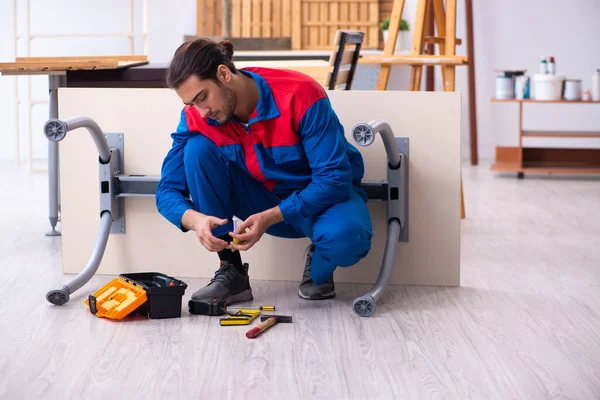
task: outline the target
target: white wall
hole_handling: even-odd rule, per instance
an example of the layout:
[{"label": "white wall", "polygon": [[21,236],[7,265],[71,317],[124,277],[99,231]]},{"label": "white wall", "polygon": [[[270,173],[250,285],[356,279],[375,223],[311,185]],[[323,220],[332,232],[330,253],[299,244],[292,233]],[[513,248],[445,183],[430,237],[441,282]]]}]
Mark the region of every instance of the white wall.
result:
[{"label": "white wall", "polygon": [[[592,71],[600,67],[600,48],[597,43],[600,33],[600,0],[576,0],[567,7],[563,0],[505,0],[501,2],[487,1],[474,1],[475,55],[479,152],[481,158],[492,158],[495,145],[515,145],[517,141],[517,104],[490,103],[495,89],[495,68],[527,68],[530,73],[537,72],[539,57],[552,55],[556,58],[558,71],[566,73],[569,78],[583,79],[584,88],[590,87]],[[124,0],[107,0],[100,2],[89,0],[31,0],[31,33],[73,33],[122,32],[129,29],[129,2]],[[149,57],[152,63],[167,63],[176,47],[181,43],[184,35],[194,33],[196,25],[195,0],[149,0]],[[600,130],[600,105],[526,105],[525,128],[536,129],[569,129]],[[128,40],[123,38],[47,39],[35,39],[31,47],[31,56],[92,55],[124,54],[129,52]],[[15,147],[15,77],[0,76],[0,119],[3,125],[0,159],[14,159]],[[26,0],[0,0],[0,61],[14,61],[12,9],[13,1],[17,1],[19,14],[19,34],[25,34]],[[46,155],[46,143],[40,131],[47,117],[47,104],[33,106],[34,139],[33,144],[33,158],[45,159]],[[457,68],[456,91],[463,91],[463,158],[469,158],[467,68]],[[21,157],[26,158],[29,146],[26,135],[28,119],[27,103],[20,106]],[[464,41],[457,54],[466,55],[464,0],[458,0],[457,36]],[[47,99],[47,78],[42,76],[32,78],[33,99]],[[600,145],[598,140],[562,140],[553,143],[560,145]],[[406,0],[405,17],[413,26],[416,0]],[[142,0],[135,0],[136,30],[142,30]],[[23,100],[27,99],[27,77],[20,79],[20,93]],[[26,42],[22,39],[19,44],[19,56],[26,56]],[[439,68],[436,68],[436,90],[442,90]],[[141,40],[136,40],[136,52],[142,54],[143,48]],[[534,144],[548,144],[547,140],[535,140]]]}]

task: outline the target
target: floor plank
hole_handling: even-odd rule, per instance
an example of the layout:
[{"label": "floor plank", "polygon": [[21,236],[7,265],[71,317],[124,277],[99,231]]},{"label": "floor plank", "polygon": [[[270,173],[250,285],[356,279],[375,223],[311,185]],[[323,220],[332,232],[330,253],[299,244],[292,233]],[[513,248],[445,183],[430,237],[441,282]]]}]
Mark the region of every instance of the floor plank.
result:
[{"label": "floor plank", "polygon": [[488,164],[463,169],[467,219],[462,222],[461,257],[461,288],[391,286],[373,318],[358,318],[349,308],[353,299],[370,288],[366,285],[337,285],[338,297],[324,302],[304,302],[297,297],[297,282],[252,281],[256,304],[276,304],[278,312],[293,315],[295,323],[278,325],[256,340],[245,339],[246,327],[220,327],[216,319],[189,315],[186,306],[189,295],[208,282],[201,279],[189,279],[180,319],[152,320],[136,317],[121,322],[95,318],[83,306],[84,297],[110,280],[111,276],[96,276],[64,307],[48,305],[44,294],[69,278],[61,274],[61,239],[43,236],[48,229],[46,176],[0,162],[0,177],[8,190],[0,191],[0,262],[3,278],[0,282],[0,399],[63,398],[101,399],[107,397],[173,399],[193,398],[378,399],[549,399],[600,399],[600,178],[529,176],[519,181],[512,175],[491,174]]}]

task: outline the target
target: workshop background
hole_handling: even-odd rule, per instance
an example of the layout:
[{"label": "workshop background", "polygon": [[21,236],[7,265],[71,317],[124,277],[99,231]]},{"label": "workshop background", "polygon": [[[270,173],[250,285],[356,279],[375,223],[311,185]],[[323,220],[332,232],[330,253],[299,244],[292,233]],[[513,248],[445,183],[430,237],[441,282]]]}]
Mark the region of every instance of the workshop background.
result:
[{"label": "workshop background", "polygon": [[[541,57],[555,56],[557,72],[565,73],[568,78],[581,79],[583,89],[591,88],[593,75],[600,63],[600,53],[597,49],[597,39],[600,35],[600,24],[596,24],[600,11],[600,2],[593,0],[578,0],[571,5],[559,0],[533,1],[506,0],[501,2],[473,1],[475,58],[479,157],[482,161],[494,159],[495,146],[516,145],[518,116],[512,105],[500,105],[489,102],[495,92],[495,69],[527,69],[531,74],[538,71]],[[0,4],[0,61],[12,61],[16,57],[39,56],[104,55],[109,54],[147,54],[152,63],[168,63],[176,46],[183,42],[185,35],[195,35],[197,24],[197,0],[107,0],[100,2],[69,0],[2,0]],[[0,151],[0,159],[19,160],[26,164],[33,160],[35,166],[43,168],[47,153],[46,138],[39,133],[48,116],[47,101],[47,76],[30,77],[19,77],[19,154],[16,148],[16,88],[15,77],[3,77],[0,81],[0,115],[5,133]],[[595,107],[571,107],[565,112],[564,105],[549,105],[528,111],[525,124],[541,129],[564,129],[597,130],[600,116]],[[463,159],[469,160],[468,85],[467,68],[456,68],[456,90],[463,93]],[[535,142],[540,145],[555,146],[599,147],[600,139],[540,139]],[[457,54],[466,55],[465,0],[457,0],[457,37],[462,38],[464,44],[457,47]],[[403,16],[412,30],[416,11],[416,0],[406,0]],[[379,12],[381,21],[391,13],[393,0],[379,0]],[[436,68],[436,89],[441,89],[440,71]],[[100,35],[133,34],[129,37],[121,36],[96,37]],[[408,89],[407,79],[398,89]],[[30,125],[37,134],[29,136]],[[48,37],[63,34],[71,37]],[[379,45],[383,48],[382,36]]]},{"label": "workshop background", "polygon": [[[309,302],[298,295],[307,239],[291,240],[264,236],[254,249],[241,255],[249,264],[254,299],[223,320],[189,308],[190,295],[211,281],[219,259],[200,245],[193,231],[183,234],[157,212],[152,184],[172,143],[169,130],[178,124],[182,102],[173,91],[150,86],[163,80],[139,79],[148,65],[163,74],[176,48],[189,37],[219,34],[219,0],[0,0],[0,182],[0,322],[0,399],[200,398],[303,399],[600,399],[600,23],[600,0],[456,1],[457,56],[436,57],[436,63],[457,62],[455,93],[444,93],[439,65],[434,69],[434,93],[413,93],[410,65],[394,65],[386,91],[375,92],[385,40],[385,20],[402,0],[230,0],[252,12],[280,4],[279,15],[301,3],[305,20],[289,22],[309,27],[291,39],[290,49],[312,60],[293,60],[295,68],[315,65],[319,82],[324,78],[338,27],[335,17],[358,23],[367,35],[351,91],[329,91],[330,99],[350,141],[355,126],[379,117],[389,123],[403,160],[393,173],[380,136],[371,147],[357,147],[364,157],[366,174],[374,177],[368,203],[375,233],[370,253],[356,266],[336,269],[336,298]],[[59,88],[64,119],[77,115],[94,117],[122,158],[104,165],[89,135],[72,132],[60,144],[60,186],[56,181],[56,159],[47,155],[58,143],[47,140],[42,130],[49,118],[47,62],[39,59],[18,77],[6,74],[20,57],[109,56],[144,55],[144,65],[126,66],[125,88],[98,88],[102,71],[85,71],[90,86]],[[140,289],[136,300],[143,300],[141,315],[128,314],[137,303],[121,309],[119,321],[94,313],[94,297],[101,288],[113,287],[119,273],[164,272],[163,287],[171,293],[167,318],[153,319]],[[396,62],[409,52],[420,0],[405,0]],[[101,267],[64,305],[66,285],[97,253]],[[288,318],[253,339],[246,333],[258,325],[258,316],[271,318],[274,312]],[[261,64],[265,53],[235,49],[240,65]],[[262,25],[244,23],[234,28],[276,40]],[[110,197],[125,204],[125,212],[107,215]],[[318,26],[315,17],[328,10],[339,10],[326,25]],[[393,281],[375,280],[384,265],[393,266]],[[377,302],[363,295],[375,285],[385,285]],[[57,68],[71,68],[73,60],[62,60]],[[425,70],[420,90],[431,83]],[[467,15],[472,7],[472,42]],[[429,37],[439,45],[447,38]],[[411,54],[422,62],[428,55]],[[272,55],[282,49],[264,48]]]}]

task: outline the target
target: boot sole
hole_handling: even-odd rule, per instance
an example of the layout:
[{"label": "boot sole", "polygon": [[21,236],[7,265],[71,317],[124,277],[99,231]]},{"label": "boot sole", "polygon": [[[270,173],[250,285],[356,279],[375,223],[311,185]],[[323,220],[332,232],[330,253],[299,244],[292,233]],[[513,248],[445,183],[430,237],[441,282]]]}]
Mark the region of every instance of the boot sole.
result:
[{"label": "boot sole", "polygon": [[333,298],[337,295],[336,294],[335,290],[323,295],[317,294],[315,294],[310,296],[304,295],[299,289],[298,293],[299,297],[306,300],[324,300]]},{"label": "boot sole", "polygon": [[251,289],[247,289],[237,294],[230,296],[225,299],[225,301],[228,305],[240,302],[248,301],[253,300],[253,296],[252,291]]}]

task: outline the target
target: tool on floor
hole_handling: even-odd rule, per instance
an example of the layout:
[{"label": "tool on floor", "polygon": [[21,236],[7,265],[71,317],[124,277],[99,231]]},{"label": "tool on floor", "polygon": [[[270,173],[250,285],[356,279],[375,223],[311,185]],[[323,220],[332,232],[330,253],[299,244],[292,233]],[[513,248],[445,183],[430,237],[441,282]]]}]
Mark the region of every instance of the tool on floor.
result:
[{"label": "tool on floor", "polygon": [[227,313],[227,306],[225,300],[221,299],[190,299],[188,303],[188,309],[190,313],[195,315],[218,316],[223,315]]},{"label": "tool on floor", "polygon": [[265,321],[270,318],[273,317],[275,317],[279,320],[276,322],[285,323],[291,323],[294,321],[293,320],[292,316],[278,315],[273,315],[275,314],[271,315],[262,315],[261,318],[261,322]]},{"label": "tool on floor", "polygon": [[292,316],[276,315],[270,315],[266,316],[261,316],[261,323],[247,332],[246,337],[251,339],[256,337],[270,327],[277,323],[292,323]]},{"label": "tool on floor", "polygon": [[249,309],[241,308],[235,313],[229,312],[227,318],[220,318],[220,326],[244,325],[248,325],[261,314],[261,309]]},{"label": "tool on floor", "polygon": [[268,305],[266,306],[260,306],[257,308],[245,308],[243,309],[252,310],[269,311],[274,311],[276,310],[275,306],[272,306]]}]

